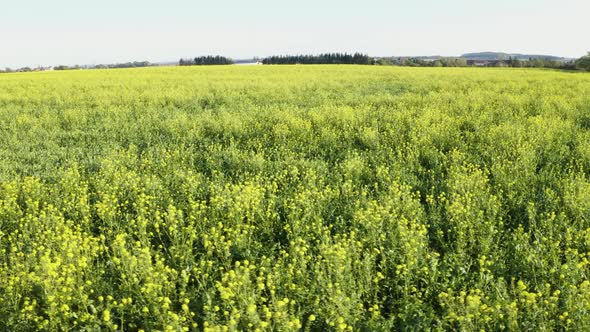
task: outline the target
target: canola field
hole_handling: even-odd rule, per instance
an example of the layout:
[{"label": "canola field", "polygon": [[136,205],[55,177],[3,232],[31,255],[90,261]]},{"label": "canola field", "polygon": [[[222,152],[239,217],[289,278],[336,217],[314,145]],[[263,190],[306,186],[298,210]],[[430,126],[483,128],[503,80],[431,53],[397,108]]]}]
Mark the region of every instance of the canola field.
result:
[{"label": "canola field", "polygon": [[0,331],[557,331],[590,331],[590,74],[529,69],[419,68],[353,66],[210,66],[5,74],[0,77]]}]

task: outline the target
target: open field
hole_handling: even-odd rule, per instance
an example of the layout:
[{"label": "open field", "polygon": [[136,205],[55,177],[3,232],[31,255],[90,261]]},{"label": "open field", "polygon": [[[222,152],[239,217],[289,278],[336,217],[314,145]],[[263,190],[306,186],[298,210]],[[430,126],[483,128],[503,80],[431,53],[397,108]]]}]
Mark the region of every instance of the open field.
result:
[{"label": "open field", "polygon": [[228,66],[224,67],[183,67],[5,74],[0,77],[0,330],[18,331],[43,330],[146,330],[375,331],[404,330],[515,331],[590,330],[590,75],[543,70],[452,68],[410,68],[367,66]]}]

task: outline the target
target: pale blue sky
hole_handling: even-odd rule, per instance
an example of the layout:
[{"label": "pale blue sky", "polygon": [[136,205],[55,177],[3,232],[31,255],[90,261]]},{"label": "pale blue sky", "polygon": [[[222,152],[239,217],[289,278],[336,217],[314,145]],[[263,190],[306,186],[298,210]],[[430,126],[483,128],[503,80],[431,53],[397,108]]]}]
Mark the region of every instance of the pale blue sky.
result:
[{"label": "pale blue sky", "polygon": [[234,1],[169,0],[165,1],[141,0],[1,0],[0,5],[0,67],[10,67],[65,64],[89,64],[123,62],[136,60],[163,61],[208,54],[219,54],[239,58],[282,54],[357,51],[375,55],[459,55],[466,52],[491,51],[550,54],[577,58],[590,50],[588,39],[590,0],[378,0],[350,1],[323,0],[274,1],[268,0]]}]

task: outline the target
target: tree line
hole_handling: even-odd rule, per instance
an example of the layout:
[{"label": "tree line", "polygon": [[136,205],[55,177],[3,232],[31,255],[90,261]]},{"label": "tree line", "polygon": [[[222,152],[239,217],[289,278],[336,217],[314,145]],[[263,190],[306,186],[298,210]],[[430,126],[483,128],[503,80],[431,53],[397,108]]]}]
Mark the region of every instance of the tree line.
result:
[{"label": "tree line", "polygon": [[6,67],[4,70],[0,69],[0,73],[5,73],[22,72],[30,72],[34,70],[30,67],[24,67],[16,69],[14,69]]},{"label": "tree line", "polygon": [[393,65],[415,67],[464,67],[468,66],[467,60],[463,58],[454,58],[451,57],[447,58],[441,58],[434,60],[428,60],[420,58],[383,58],[376,60],[375,65]]},{"label": "tree line", "polygon": [[205,65],[230,65],[235,63],[231,58],[226,57],[217,55],[218,56],[203,56],[197,57],[190,59],[179,59],[179,66]]},{"label": "tree line", "polygon": [[353,54],[341,53],[324,53],[326,54],[312,55],[284,55],[267,57],[262,60],[262,64],[366,64],[364,65],[374,64],[374,59],[365,54],[357,53]]},{"label": "tree line", "polygon": [[126,68],[136,68],[141,67],[156,66],[148,61],[134,61],[132,62],[109,64],[101,64],[93,66],[85,66],[75,65],[71,66],[67,65],[61,65],[45,67],[35,67],[37,68],[25,67],[14,69],[10,68],[0,69],[0,73],[25,72],[40,71],[55,70],[59,71],[68,70],[93,69],[103,69]]},{"label": "tree line", "polygon": [[[467,67],[474,66],[497,67],[532,68],[547,68],[567,70],[579,70],[590,71],[590,51],[588,54],[576,60],[565,62],[539,58],[531,58],[524,60],[510,57],[506,60],[494,60],[478,61],[452,57],[432,59],[426,59],[418,57],[412,58],[397,58],[393,57],[373,58],[361,53],[350,54],[344,53],[328,53],[316,55],[287,55],[271,56],[263,59],[262,64],[353,64],[376,65],[390,65],[420,67]],[[136,61],[127,63],[103,64],[90,67],[72,66],[61,65],[53,67],[39,67],[35,68],[25,67],[14,69],[8,68],[0,69],[0,73],[27,72],[36,71],[55,70],[100,69],[145,67],[156,65],[146,61]],[[199,65],[224,65],[235,64],[233,59],[221,56],[201,56],[190,59],[180,59],[178,64],[182,66]]]},{"label": "tree line", "polygon": [[154,66],[155,65],[147,61],[134,61],[132,62],[121,63],[109,64],[100,64],[92,66],[85,66],[83,67],[79,65],[70,66],[66,65],[60,65],[53,67],[53,70],[68,70],[91,69],[104,69],[127,68],[134,68]]},{"label": "tree line", "polygon": [[530,58],[526,60],[510,57],[505,60],[471,60],[463,58],[450,58],[426,59],[417,57],[415,58],[381,58],[375,61],[375,65],[391,65],[415,67],[502,67],[525,68],[546,68],[568,70],[583,70],[590,71],[590,51],[587,55],[576,60],[570,61],[557,61],[549,59],[537,58]]},{"label": "tree line", "polygon": [[587,70],[585,71],[590,71],[590,52],[587,52],[589,53],[585,56],[580,58],[581,59],[576,60],[576,64],[577,68]]},{"label": "tree line", "polygon": [[132,68],[143,67],[154,66],[154,65],[147,61],[135,61],[133,62],[120,63],[112,64],[100,64],[95,66],[94,69],[104,69],[123,68]]}]

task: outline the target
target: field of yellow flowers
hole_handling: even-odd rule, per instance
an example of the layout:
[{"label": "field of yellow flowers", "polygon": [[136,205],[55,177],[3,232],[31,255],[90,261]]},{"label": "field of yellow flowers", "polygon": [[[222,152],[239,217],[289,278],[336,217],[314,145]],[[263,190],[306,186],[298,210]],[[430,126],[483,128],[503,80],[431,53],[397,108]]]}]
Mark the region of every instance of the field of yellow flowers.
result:
[{"label": "field of yellow flowers", "polygon": [[0,330],[13,331],[238,331],[519,331],[590,330],[590,75],[531,69],[417,68],[353,66],[212,66],[27,73],[0,75]]}]

